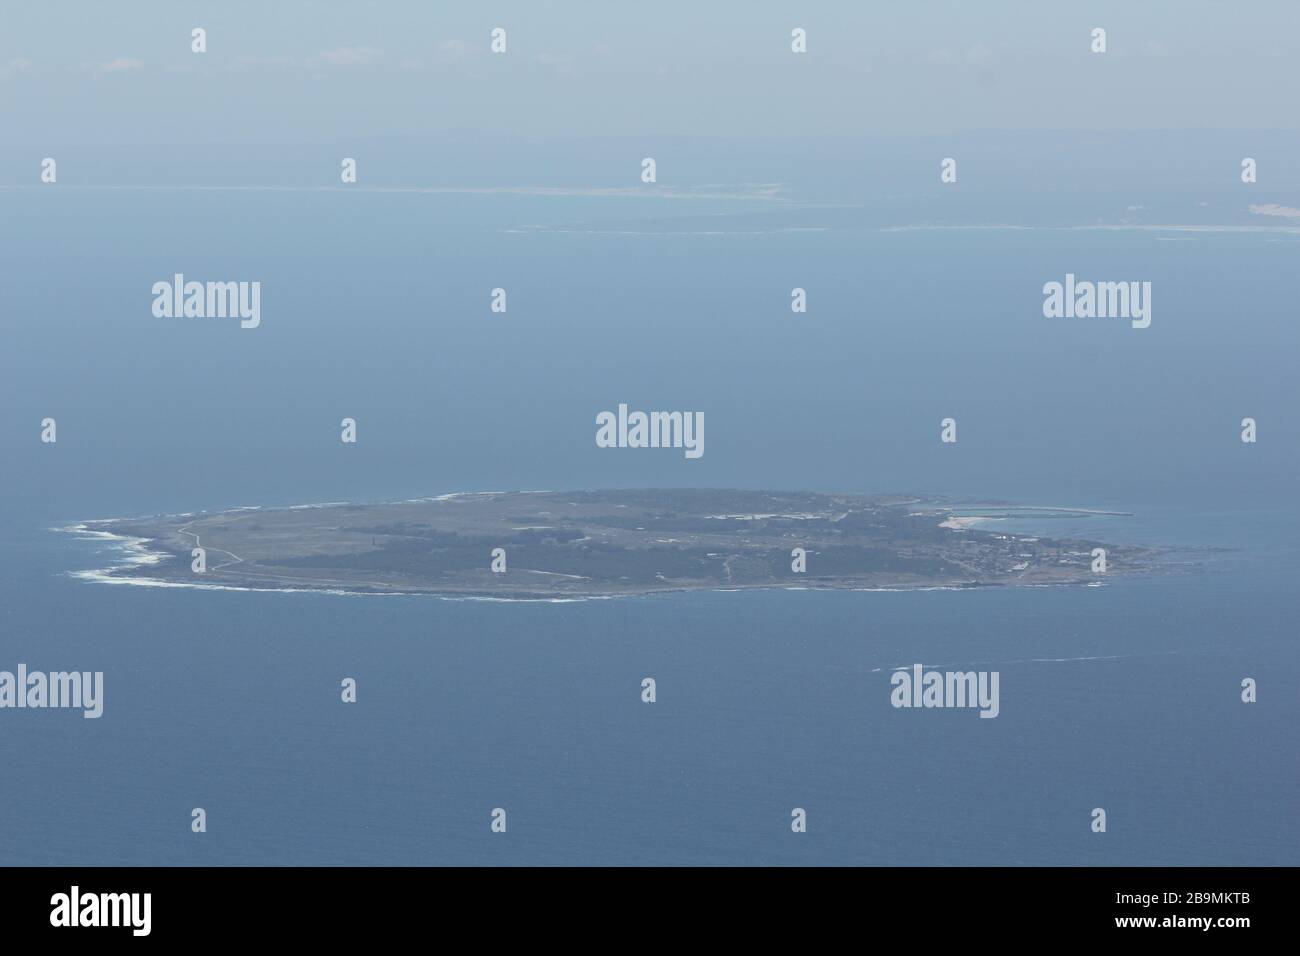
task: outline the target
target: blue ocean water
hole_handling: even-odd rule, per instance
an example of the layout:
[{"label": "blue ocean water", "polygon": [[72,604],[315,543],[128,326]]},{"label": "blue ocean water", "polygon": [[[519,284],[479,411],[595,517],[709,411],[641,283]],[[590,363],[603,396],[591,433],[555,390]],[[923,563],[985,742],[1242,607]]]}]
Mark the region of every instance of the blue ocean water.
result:
[{"label": "blue ocean water", "polygon": [[[835,228],[786,230],[782,211],[711,200],[64,190],[0,192],[7,223],[0,513],[0,668],[104,670],[106,711],[99,721],[60,711],[0,711],[0,863],[446,863],[1293,864],[1298,861],[1296,579],[1300,569],[1292,242],[1265,234]],[[92,585],[67,574],[111,562],[103,548],[47,529],[87,518],[335,500],[385,500],[468,490],[661,486],[785,488],[862,492],[912,491],[1132,512],[1134,516],[1019,525],[1200,551],[1185,571],[1087,587],[898,593],[702,593],[561,604],[204,591]],[[263,281],[262,328],[153,319],[149,286],[173,275]],[[596,449],[593,416],[620,403],[706,412],[705,457]],[[1153,325],[1043,319],[1041,285],[1066,274],[1153,281]],[[889,668],[912,664],[1001,671],[1001,715],[890,707]],[[957,446],[938,443],[939,419],[958,418]],[[337,441],[342,416],[358,419],[356,447]],[[789,313],[791,287],[808,288],[809,313]],[[509,313],[488,312],[489,290],[509,289]],[[1259,419],[1260,442],[1239,442],[1242,417]],[[358,704],[338,702],[342,677],[358,679]],[[491,808],[508,809],[509,833],[489,833]],[[58,419],[58,444],[39,443],[39,421]],[[207,809],[208,833],[190,833],[190,808]],[[640,703],[642,677],[657,678],[658,703]],[[790,833],[791,808],[808,810],[808,833]],[[1239,701],[1242,677],[1259,681],[1258,703]],[[1108,810],[1108,833],[1090,833],[1092,807]]]}]

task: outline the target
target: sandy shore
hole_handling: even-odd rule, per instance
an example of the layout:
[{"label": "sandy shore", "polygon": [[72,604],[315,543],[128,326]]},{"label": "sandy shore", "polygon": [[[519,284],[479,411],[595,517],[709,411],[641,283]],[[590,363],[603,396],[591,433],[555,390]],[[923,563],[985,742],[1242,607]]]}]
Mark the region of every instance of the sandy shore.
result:
[{"label": "sandy shore", "polygon": [[976,525],[981,522],[996,520],[996,518],[981,516],[951,516],[939,525],[939,527],[957,530],[966,530]]}]

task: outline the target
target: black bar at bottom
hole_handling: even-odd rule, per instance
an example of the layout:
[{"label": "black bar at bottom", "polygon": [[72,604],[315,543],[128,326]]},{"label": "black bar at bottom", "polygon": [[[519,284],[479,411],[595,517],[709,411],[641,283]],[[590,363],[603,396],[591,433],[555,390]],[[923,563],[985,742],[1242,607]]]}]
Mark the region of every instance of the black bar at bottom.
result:
[{"label": "black bar at bottom", "polygon": [[990,941],[1085,936],[1185,941],[1193,937],[1229,944],[1244,933],[1285,929],[1295,874],[1291,869],[1225,868],[966,868],[546,870],[528,869],[120,868],[0,868],[0,922],[7,942],[37,936],[51,941],[74,934],[78,944],[118,939],[213,943],[285,939],[332,944],[398,939],[417,933],[465,931],[490,941],[519,934],[535,943],[559,933],[568,938],[678,940],[718,935],[734,943],[751,938],[765,943],[842,930],[860,939],[900,930],[926,944],[947,939]]}]

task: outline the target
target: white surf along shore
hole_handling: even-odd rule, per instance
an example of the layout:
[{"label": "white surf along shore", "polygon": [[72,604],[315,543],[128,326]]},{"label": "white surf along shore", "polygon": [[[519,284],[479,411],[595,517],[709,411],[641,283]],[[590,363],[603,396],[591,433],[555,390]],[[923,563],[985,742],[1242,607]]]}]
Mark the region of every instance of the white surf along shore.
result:
[{"label": "white surf along shore", "polygon": [[[557,598],[531,598],[436,594],[422,591],[362,591],[338,588],[256,587],[208,582],[184,582],[151,577],[137,573],[142,569],[156,565],[169,556],[167,552],[149,548],[152,539],[114,533],[97,526],[161,517],[180,518],[263,510],[261,505],[235,507],[215,512],[188,512],[171,515],[154,515],[84,520],[50,528],[52,532],[70,534],[76,540],[101,543],[119,557],[118,562],[105,567],[68,571],[70,577],[90,583],[160,588],[185,588],[197,590],[374,597],[395,596],[436,598],[442,600],[511,603],[545,603],[562,604],[676,593],[671,589],[643,594],[582,596]],[[980,524],[1009,518],[1048,514],[1056,516],[1129,516],[1129,513],[1094,509],[1044,506],[994,505],[990,506],[959,506],[946,513],[944,509],[934,509],[948,515],[938,526],[954,530],[968,530]],[[905,593],[921,591],[970,591],[978,589],[945,585],[924,585],[913,587],[839,588],[819,588],[815,586],[782,586],[779,590],[812,592],[824,590],[879,593]],[[494,491],[461,492],[402,500],[406,502],[443,501],[461,497],[489,497],[505,494],[544,494],[552,492],[532,490],[516,492]],[[297,504],[269,510],[324,509],[351,505],[346,500]],[[716,588],[709,593],[743,593],[748,588]],[[957,511],[985,511],[998,513],[961,515]],[[1047,583],[1034,586],[1044,587],[1071,586],[1066,584]],[[117,572],[135,570],[135,575],[124,577]]]}]

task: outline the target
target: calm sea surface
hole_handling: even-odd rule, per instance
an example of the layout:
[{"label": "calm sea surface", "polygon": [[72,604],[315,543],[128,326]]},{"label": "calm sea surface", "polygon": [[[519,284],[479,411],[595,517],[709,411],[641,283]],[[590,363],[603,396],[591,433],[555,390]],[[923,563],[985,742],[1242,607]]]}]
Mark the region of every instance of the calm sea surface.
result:
[{"label": "calm sea surface", "polygon": [[[104,670],[104,717],[62,711],[0,710],[0,864],[443,863],[1295,864],[1299,862],[1297,601],[1300,555],[1294,243],[1264,236],[1106,231],[787,230],[779,213],[702,200],[672,204],[623,199],[2,190],[6,348],[0,355],[0,669]],[[1017,529],[1179,547],[1188,564],[1177,573],[1109,582],[1105,587],[880,593],[700,593],[563,604],[203,591],[87,584],[67,572],[113,563],[113,548],[47,530],[86,518],[338,500],[374,501],[471,490],[674,486],[934,493],[1133,512],[1135,517],[1015,522]],[[891,708],[889,668],[913,664],[1001,671],[1001,715]],[[594,415],[618,404],[705,412],[706,455],[596,449]],[[196,279],[262,281],[262,326],[152,318],[150,286],[178,271]],[[1065,276],[1153,282],[1153,325],[1043,318],[1041,286]],[[958,419],[958,445],[938,443],[939,420]],[[488,312],[490,289],[508,288],[508,314]],[[342,417],[358,419],[358,445],[338,442]],[[491,808],[507,808],[509,833],[489,833]],[[38,442],[43,417],[58,419],[57,445]],[[808,314],[789,312],[792,287],[808,289]],[[1244,416],[1259,420],[1258,444],[1238,440]],[[357,678],[358,704],[338,702],[344,676]],[[208,833],[190,833],[190,808],[207,809]],[[658,703],[640,703],[642,677],[658,680]],[[807,809],[808,833],[790,833],[791,808]],[[1108,833],[1090,833],[1091,808],[1107,809]],[[1258,703],[1239,701],[1242,678],[1258,680]]]}]

